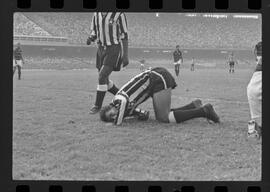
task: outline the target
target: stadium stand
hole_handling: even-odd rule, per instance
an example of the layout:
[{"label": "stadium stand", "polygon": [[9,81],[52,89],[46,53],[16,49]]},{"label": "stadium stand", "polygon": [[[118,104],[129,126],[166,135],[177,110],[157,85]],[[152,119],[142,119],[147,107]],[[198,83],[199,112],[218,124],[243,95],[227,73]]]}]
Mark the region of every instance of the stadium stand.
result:
[{"label": "stadium stand", "polygon": [[46,31],[38,25],[24,16],[24,14],[19,13],[15,13],[14,16],[14,20],[13,24],[14,28],[14,35],[23,35],[40,36],[51,36],[51,34]]},{"label": "stadium stand", "polygon": [[[231,49],[249,49],[261,39],[261,18],[257,19],[252,19],[234,18],[230,17],[226,18],[205,18],[201,16],[193,17],[187,17],[183,15],[175,13],[171,14],[160,14],[157,18],[155,14],[143,13],[138,14],[132,13],[127,13],[130,46],[135,47],[164,48],[171,48],[178,44],[183,48],[210,49],[216,49],[220,48]],[[17,18],[14,27],[16,33],[25,34],[42,34],[47,31],[47,33],[56,36],[63,36],[68,37],[70,44],[84,44],[89,34],[92,13],[23,13],[24,17]],[[26,17],[28,21],[24,21]]]}]

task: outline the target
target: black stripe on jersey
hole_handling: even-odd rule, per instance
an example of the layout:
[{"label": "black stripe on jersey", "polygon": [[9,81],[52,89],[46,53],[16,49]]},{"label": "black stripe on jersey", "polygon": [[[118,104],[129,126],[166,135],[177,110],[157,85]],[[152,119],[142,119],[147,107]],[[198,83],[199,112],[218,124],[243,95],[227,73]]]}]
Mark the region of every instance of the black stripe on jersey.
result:
[{"label": "black stripe on jersey", "polygon": [[123,40],[124,39],[128,39],[127,30],[127,21],[126,16],[122,13],[121,12],[119,20],[120,26],[120,33],[124,34]]},{"label": "black stripe on jersey", "polygon": [[133,104],[131,107],[130,112],[129,110],[129,115],[133,113],[133,112],[137,107],[139,105],[145,101],[150,97],[149,91],[148,90],[144,90],[140,93],[134,98],[132,102]]},{"label": "black stripe on jersey", "polygon": [[122,90],[125,91],[130,97],[129,91],[132,87],[133,86],[138,83],[141,81],[139,80],[143,80],[146,76],[150,76],[149,75],[150,70],[148,70],[144,72],[139,74],[133,78],[123,86],[120,90],[121,92]]},{"label": "black stripe on jersey", "polygon": [[[115,44],[113,34],[113,30],[114,26],[109,26],[109,37],[113,44],[114,42]],[[115,14],[116,13],[112,13],[111,18],[111,20],[112,18],[114,22]],[[110,21],[109,20],[109,22],[110,22]]]},{"label": "black stripe on jersey", "polygon": [[106,23],[106,18],[108,13],[107,12],[106,16],[102,17],[104,16],[101,16],[102,26],[103,40],[102,38],[101,42],[106,45],[107,44],[106,41],[105,27]]},{"label": "black stripe on jersey", "polygon": [[138,81],[136,82],[138,83],[136,83],[131,87],[130,88],[127,92],[128,95],[130,96],[134,93],[143,85],[148,81],[149,77],[149,75],[146,75]]}]

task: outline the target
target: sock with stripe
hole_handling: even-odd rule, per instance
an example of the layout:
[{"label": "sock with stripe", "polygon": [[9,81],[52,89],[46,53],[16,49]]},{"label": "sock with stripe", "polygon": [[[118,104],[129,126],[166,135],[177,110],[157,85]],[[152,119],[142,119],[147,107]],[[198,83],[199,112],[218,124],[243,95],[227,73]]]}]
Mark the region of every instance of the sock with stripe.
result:
[{"label": "sock with stripe", "polygon": [[101,108],[103,101],[107,90],[107,86],[106,84],[104,85],[98,85],[97,88],[96,97],[95,106],[99,107],[100,108]]},{"label": "sock with stripe", "polygon": [[205,110],[204,112],[203,107],[198,108],[185,110],[179,110],[171,111],[169,114],[169,121],[172,122],[180,123],[194,118],[206,117]]},{"label": "sock with stripe", "polygon": [[171,111],[184,110],[195,109],[196,107],[193,102],[190,103],[184,106],[177,108],[172,108]]}]

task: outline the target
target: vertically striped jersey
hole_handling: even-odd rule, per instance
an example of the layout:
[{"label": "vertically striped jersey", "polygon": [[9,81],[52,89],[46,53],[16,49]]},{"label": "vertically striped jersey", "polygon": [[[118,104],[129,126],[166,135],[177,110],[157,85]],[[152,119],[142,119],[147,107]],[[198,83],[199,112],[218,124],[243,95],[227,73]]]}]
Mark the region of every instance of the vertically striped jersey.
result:
[{"label": "vertically striped jersey", "polygon": [[104,15],[103,16],[101,12],[95,12],[93,16],[90,29],[91,31],[91,36],[92,36],[103,46],[107,46],[117,44],[121,43],[118,41],[121,39],[128,39],[127,21],[126,18],[125,14],[121,12],[108,12]]}]

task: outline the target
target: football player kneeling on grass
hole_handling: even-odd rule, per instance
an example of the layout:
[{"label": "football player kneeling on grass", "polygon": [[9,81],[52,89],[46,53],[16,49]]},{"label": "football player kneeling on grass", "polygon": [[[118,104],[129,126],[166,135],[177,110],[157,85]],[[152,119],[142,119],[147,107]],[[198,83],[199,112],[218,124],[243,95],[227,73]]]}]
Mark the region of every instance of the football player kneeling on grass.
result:
[{"label": "football player kneeling on grass", "polygon": [[164,68],[158,67],[156,68],[148,69],[134,77],[125,84],[118,92],[114,97],[113,101],[107,106],[103,107],[100,112],[100,117],[102,121],[108,122],[112,122],[116,125],[120,125],[125,118],[132,116],[138,117],[139,120],[147,120],[149,117],[149,112],[139,109],[138,106],[152,96],[154,110],[156,119],[160,122],[169,123],[173,122],[178,123],[195,118],[203,117],[216,123],[220,122],[219,118],[211,104],[202,105],[201,100],[198,99],[184,106],[177,108],[171,108],[171,91],[177,86],[175,80],[169,71]]}]

